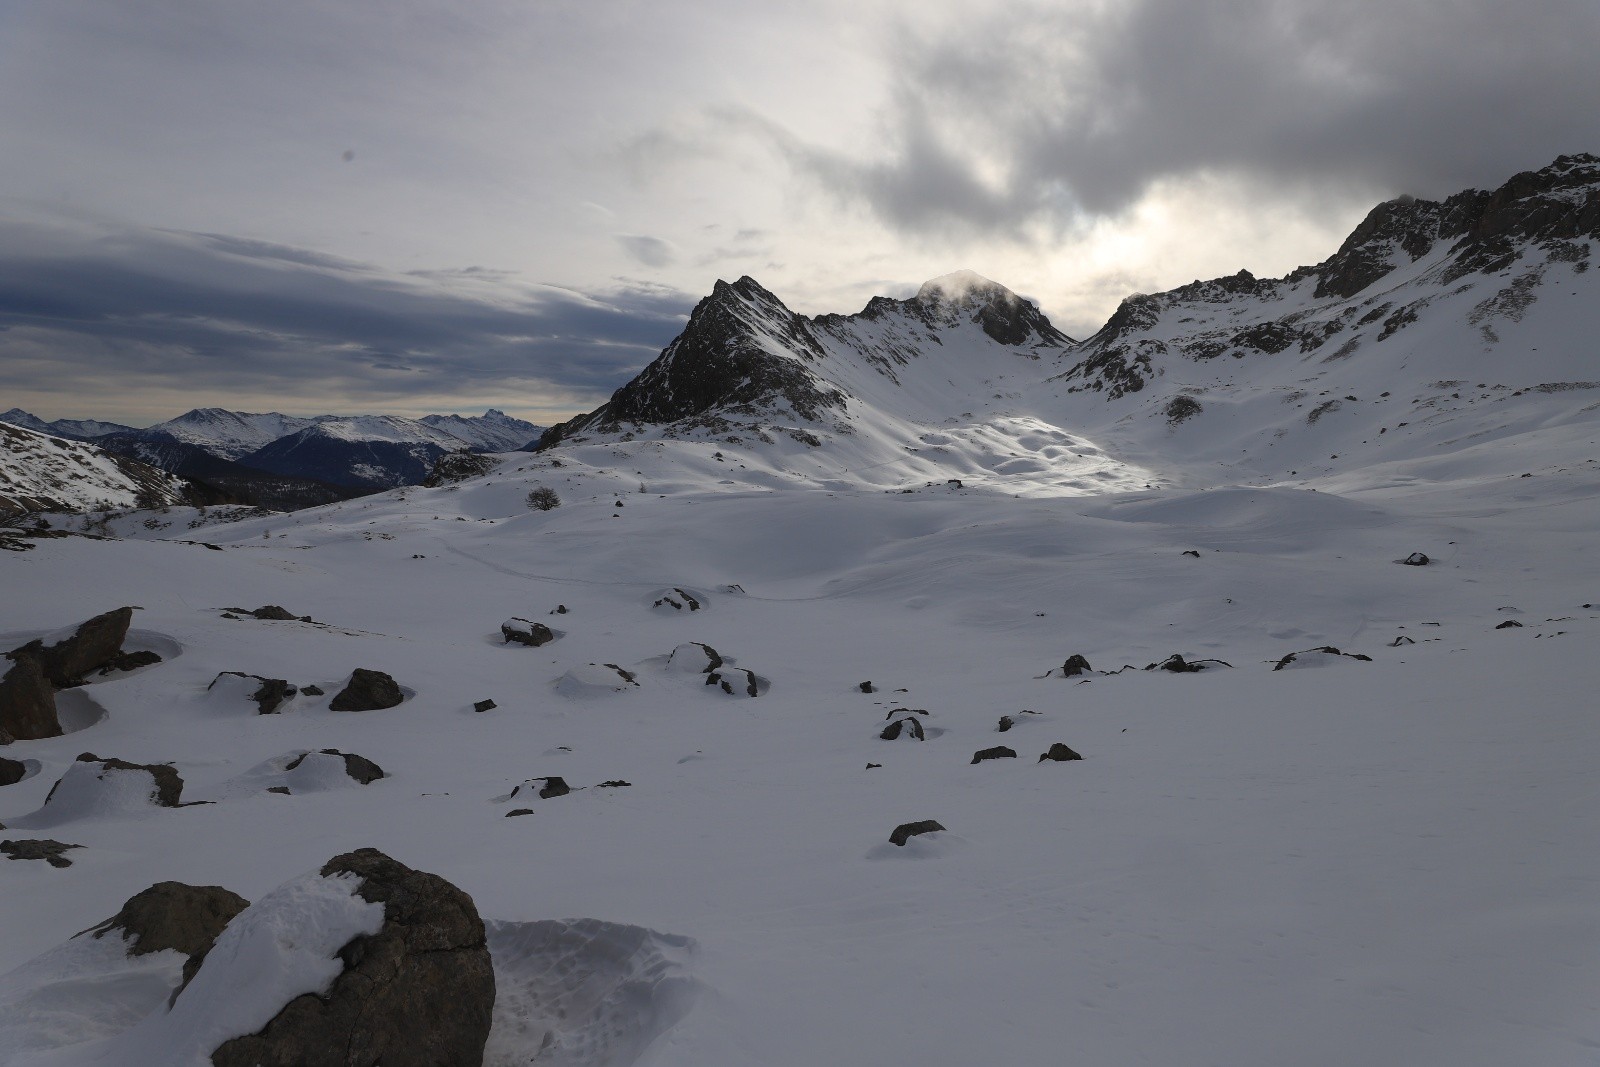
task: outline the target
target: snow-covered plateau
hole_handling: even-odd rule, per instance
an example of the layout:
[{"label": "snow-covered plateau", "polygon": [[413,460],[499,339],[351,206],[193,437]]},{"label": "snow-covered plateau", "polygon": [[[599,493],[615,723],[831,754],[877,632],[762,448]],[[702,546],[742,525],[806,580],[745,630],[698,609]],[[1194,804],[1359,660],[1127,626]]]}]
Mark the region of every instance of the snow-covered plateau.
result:
[{"label": "snow-covered plateau", "polygon": [[[1600,798],[1594,770],[1600,749],[1600,372],[1590,236],[1449,276],[1465,253],[1443,224],[1428,241],[1372,238],[1326,270],[1272,282],[1225,279],[1133,301],[1096,337],[1074,343],[1003,288],[963,275],[853,316],[796,317],[750,279],[717,287],[673,346],[606,405],[468,480],[191,529],[195,511],[138,512],[100,525],[112,538],[14,536],[0,557],[0,648],[50,647],[91,616],[136,605],[122,652],[155,654],[55,693],[64,733],[0,746],[20,780],[0,788],[0,838],[74,847],[0,862],[0,1064],[158,1066],[237,1048],[299,993],[326,994],[419,890],[375,905],[372,849],[460,888],[483,919],[494,990],[483,1063],[668,1067],[844,1064],[1593,1065],[1600,1056]],[[220,886],[246,900],[195,970],[182,947],[144,952],[105,921],[149,886]]]}]

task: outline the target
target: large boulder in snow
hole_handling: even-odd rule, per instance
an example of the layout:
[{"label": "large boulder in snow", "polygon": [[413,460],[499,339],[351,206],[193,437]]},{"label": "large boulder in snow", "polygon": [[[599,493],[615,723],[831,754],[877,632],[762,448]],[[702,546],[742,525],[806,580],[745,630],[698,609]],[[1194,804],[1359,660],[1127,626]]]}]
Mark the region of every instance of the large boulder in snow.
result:
[{"label": "large boulder in snow", "polygon": [[24,649],[8,653],[9,667],[0,678],[0,744],[8,744],[15,740],[30,740],[58,736],[63,732],[58,716],[54,688],[47,677],[37,656]]},{"label": "large boulder in snow", "polygon": [[1080,654],[1074,654],[1065,659],[1061,672],[1063,678],[1077,677],[1093,671],[1086,658]]},{"label": "large boulder in snow", "polygon": [[708,674],[724,665],[723,657],[712,646],[699,642],[690,642],[678,645],[668,657],[667,666],[669,670],[681,673],[700,674]]},{"label": "large boulder in snow", "polygon": [[997,746],[976,751],[969,764],[977,764],[988,760],[1006,758],[1016,758],[1017,754],[1015,750],[1005,746]]},{"label": "large boulder in snow", "polygon": [[[354,898],[381,907],[382,919],[375,932],[360,933],[336,950],[342,969],[326,988],[293,997],[259,1032],[226,1040],[210,1054],[213,1067],[475,1067],[482,1063],[495,1001],[495,982],[483,924],[469,895],[436,875],[416,871],[372,848],[335,857],[318,872],[322,879],[355,880]],[[208,961],[174,1009],[184,1007],[184,998],[214,991],[200,988],[210,968]],[[235,965],[239,952],[214,960],[219,969]]]},{"label": "large boulder in snow", "polygon": [[183,781],[173,766],[165,764],[141,765],[115,758],[103,758],[83,752],[51,788],[39,813],[28,818],[47,824],[88,816],[126,813],[148,807],[179,807]]},{"label": "large boulder in snow", "polygon": [[506,643],[514,642],[534,647],[539,647],[555,639],[555,633],[545,624],[519,617],[514,617],[502,623],[500,629]]},{"label": "large boulder in snow", "polygon": [[1040,755],[1038,762],[1043,762],[1047,760],[1060,762],[1082,760],[1083,758],[1080,754],[1063,743],[1058,742],[1052,744],[1048,750]]},{"label": "large boulder in snow", "polygon": [[72,861],[63,854],[83,846],[47,839],[13,839],[0,841],[0,853],[12,860],[42,860],[57,868],[71,867]]},{"label": "large boulder in snow", "polygon": [[87,931],[98,939],[115,930],[128,941],[128,955],[142,955],[165,950],[178,951],[198,963],[230,920],[249,905],[248,900],[224,888],[216,886],[192,886],[174,880],[155,884],[128,899],[117,914]]},{"label": "large boulder in snow", "polygon": [[57,689],[80,684],[84,676],[114,659],[120,652],[132,618],[133,607],[123,607],[94,617],[80,624],[69,633],[58,633],[54,642],[47,645],[48,637],[30,643],[17,651],[31,652],[38,660],[43,672]]},{"label": "large boulder in snow", "polygon": [[330,703],[329,708],[334,711],[359,711],[387,709],[399,705],[405,698],[399,686],[391,676],[383,672],[356,667],[345,687]]},{"label": "large boulder in snow", "polygon": [[761,680],[752,672],[746,669],[730,667],[724,665],[707,674],[705,684],[718,688],[727,695],[755,698],[761,694]]}]

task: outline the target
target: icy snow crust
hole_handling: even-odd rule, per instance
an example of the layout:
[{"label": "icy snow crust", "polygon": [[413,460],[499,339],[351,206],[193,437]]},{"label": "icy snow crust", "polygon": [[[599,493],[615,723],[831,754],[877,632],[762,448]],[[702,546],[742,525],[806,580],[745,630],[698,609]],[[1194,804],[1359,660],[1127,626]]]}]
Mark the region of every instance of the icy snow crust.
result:
[{"label": "icy snow crust", "polygon": [[[0,792],[0,823],[28,817],[81,751],[176,766],[198,807],[85,813],[49,833],[79,846],[68,869],[0,860],[0,1005],[62,989],[53,1023],[0,1024],[0,1062],[95,1063],[86,1049],[197,1049],[199,1020],[150,1014],[156,972],[120,980],[113,960],[61,956],[68,939],[156,880],[223,885],[253,900],[340,852],[368,844],[462,886],[487,919],[499,986],[490,1062],[677,1065],[1180,1063],[1481,1065],[1593,1063],[1600,1044],[1600,850],[1593,848],[1600,623],[1600,389],[1593,388],[1592,278],[1553,263],[1539,300],[1484,338],[1471,310],[1512,279],[1464,278],[1413,324],[1330,363],[1324,351],[1167,362],[1144,391],[1114,401],[1059,377],[1073,357],[998,348],[955,323],[926,351],[818,368],[850,387],[840,426],[763,421],[761,432],[648,429],[505,458],[484,478],[201,529],[213,552],[128,523],[123,541],[47,540],[5,557],[0,631],[43,632],[127,602],[183,656],[91,687],[105,717],[78,734],[6,747],[42,770]],[[263,717],[205,694],[217,672],[233,670],[331,689],[357,666],[387,671],[416,695],[381,713],[335,713],[318,697]],[[667,657],[696,641],[771,684],[757,698],[734,700]],[[357,787],[317,760],[286,797],[286,754],[334,749],[375,760],[389,777]],[[503,643],[496,627],[509,617],[559,622],[561,640],[539,648]],[[224,606],[283,603],[327,626],[220,620]],[[1273,672],[1284,654],[1328,645],[1372,659]],[[343,937],[353,905],[322,886],[303,907]],[[1162,414],[1172,387],[1199,389],[1203,413],[1174,425]],[[1141,670],[1175,653],[1234,665],[1194,675]],[[560,776],[570,792],[497,803],[523,782]],[[879,740],[884,725],[918,711],[926,740]],[[1240,318],[1260,311],[1230,298],[1173,312]],[[889,845],[895,826],[928,818],[948,829]],[[694,594],[702,610],[655,608],[675,588]],[[537,513],[524,500],[543,484],[564,503]],[[1019,755],[970,764],[973,752],[999,744]],[[1057,741],[1085,759],[1037,761]],[[1095,670],[1060,678],[1072,653]]]}]

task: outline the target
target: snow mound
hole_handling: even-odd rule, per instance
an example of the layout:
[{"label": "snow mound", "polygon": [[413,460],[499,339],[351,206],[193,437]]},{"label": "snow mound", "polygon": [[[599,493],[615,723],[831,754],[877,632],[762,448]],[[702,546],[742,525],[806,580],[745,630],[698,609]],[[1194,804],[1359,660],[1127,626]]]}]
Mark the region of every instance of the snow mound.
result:
[{"label": "snow mound", "polygon": [[485,1067],[510,1067],[535,1062],[552,1067],[629,1067],[691,1011],[702,986],[687,970],[697,948],[691,939],[660,933],[641,927],[586,919],[485,923],[497,987],[493,1021],[484,1059]]},{"label": "snow mound", "polygon": [[640,687],[633,672],[614,664],[601,664],[591,663],[570,669],[562,675],[556,684],[557,693],[570,698],[582,698],[606,695]]}]

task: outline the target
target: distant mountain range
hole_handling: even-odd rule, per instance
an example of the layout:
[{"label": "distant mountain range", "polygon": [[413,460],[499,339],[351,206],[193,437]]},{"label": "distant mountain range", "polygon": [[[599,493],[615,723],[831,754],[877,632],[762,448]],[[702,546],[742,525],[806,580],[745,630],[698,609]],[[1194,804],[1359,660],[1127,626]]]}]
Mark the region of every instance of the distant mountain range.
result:
[{"label": "distant mountain range", "polygon": [[52,436],[93,443],[110,451],[224,489],[230,496],[275,508],[302,507],[392,487],[420,483],[440,456],[452,451],[501,452],[528,447],[541,433],[540,427],[490,408],[483,416],[429,415],[416,419],[387,416],[318,416],[306,418],[270,413],[237,412],[214,407],[196,409],[144,429],[87,419],[46,422],[16,407],[0,415],[0,421]]}]

